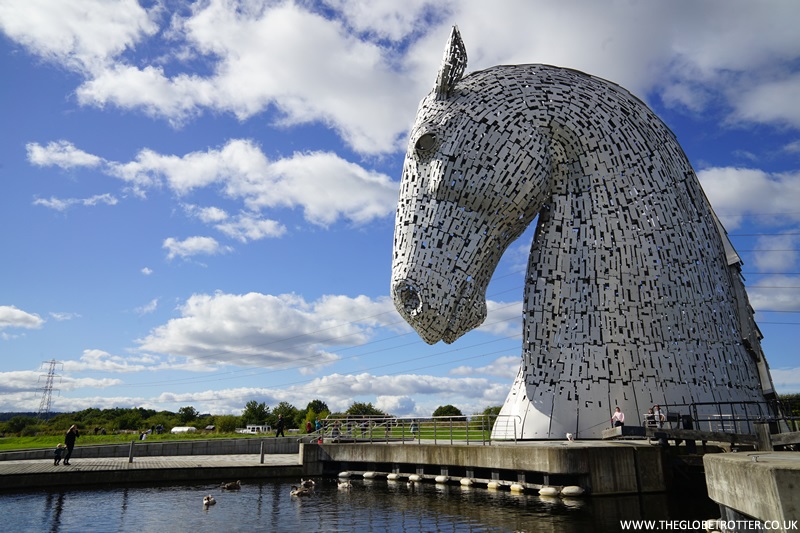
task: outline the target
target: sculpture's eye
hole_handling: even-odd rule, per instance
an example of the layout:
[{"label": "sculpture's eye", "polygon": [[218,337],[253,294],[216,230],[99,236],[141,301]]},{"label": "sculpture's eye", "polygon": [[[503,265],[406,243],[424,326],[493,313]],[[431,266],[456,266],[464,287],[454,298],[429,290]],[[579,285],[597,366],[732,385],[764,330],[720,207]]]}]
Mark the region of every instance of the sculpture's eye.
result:
[{"label": "sculpture's eye", "polygon": [[434,134],[430,133],[425,133],[416,140],[415,147],[416,151],[426,152],[431,151],[434,147],[436,142],[436,138]]}]

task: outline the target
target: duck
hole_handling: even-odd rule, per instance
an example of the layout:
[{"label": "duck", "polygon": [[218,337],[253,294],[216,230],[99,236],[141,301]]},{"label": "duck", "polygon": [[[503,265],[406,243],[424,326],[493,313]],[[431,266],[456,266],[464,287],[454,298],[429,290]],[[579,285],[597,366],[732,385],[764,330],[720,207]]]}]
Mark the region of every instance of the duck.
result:
[{"label": "duck", "polygon": [[304,480],[301,477],[301,482],[300,484],[302,488],[312,489],[315,487],[315,483],[312,479]]},{"label": "duck", "polygon": [[240,480],[238,480],[234,482],[230,482],[226,483],[224,481],[221,485],[221,488],[225,490],[238,490],[241,488],[241,484]]},{"label": "duck", "polygon": [[311,495],[311,490],[306,488],[299,488],[295,485],[294,484],[291,488],[291,495],[294,496],[306,496]]},{"label": "duck", "polygon": [[414,480],[410,480],[407,482],[407,486],[410,488],[411,488],[415,486],[415,482]]},{"label": "duck", "polygon": [[339,481],[338,484],[338,488],[341,489],[349,489],[353,486],[349,480],[345,480],[343,481]]},{"label": "duck", "polygon": [[213,496],[209,494],[209,495],[203,497],[203,506],[206,507],[216,504],[216,500]]}]

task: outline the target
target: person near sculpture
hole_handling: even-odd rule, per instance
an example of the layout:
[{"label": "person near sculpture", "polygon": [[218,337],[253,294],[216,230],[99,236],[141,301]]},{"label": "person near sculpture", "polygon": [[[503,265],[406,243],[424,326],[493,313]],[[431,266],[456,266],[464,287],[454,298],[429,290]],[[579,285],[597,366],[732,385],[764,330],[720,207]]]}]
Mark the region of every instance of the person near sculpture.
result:
[{"label": "person near sculpture", "polygon": [[656,420],[655,415],[652,408],[649,408],[647,413],[644,418],[645,418],[645,426],[648,427],[656,427]]},{"label": "person near sculpture", "polygon": [[614,413],[611,418],[611,420],[613,427],[620,427],[624,426],[624,414],[621,410],[620,407],[616,407]]},{"label": "person near sculpture", "polygon": [[76,439],[80,436],[76,425],[73,424],[66,433],[65,438],[65,444],[67,449],[66,454],[64,458],[63,465],[70,465],[69,460],[72,454]]},{"label": "person near sculpture", "polygon": [[665,417],[658,404],[653,406],[653,412],[656,423],[659,428],[662,428],[665,420]]},{"label": "person near sculpture", "polygon": [[280,436],[285,436],[284,431],[284,421],[282,415],[279,415],[278,418],[276,425],[276,438]]}]

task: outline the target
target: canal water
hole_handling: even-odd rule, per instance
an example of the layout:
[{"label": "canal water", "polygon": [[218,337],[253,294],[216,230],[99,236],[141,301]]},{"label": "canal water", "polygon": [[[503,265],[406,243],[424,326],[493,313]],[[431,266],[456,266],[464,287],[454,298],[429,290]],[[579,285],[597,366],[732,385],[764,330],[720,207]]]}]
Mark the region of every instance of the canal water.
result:
[{"label": "canal water", "polygon": [[[541,532],[558,533],[613,532],[622,530],[622,520],[705,520],[719,516],[718,508],[704,495],[677,496],[664,494],[570,499],[543,497],[532,493],[518,494],[503,490],[422,483],[410,486],[404,481],[370,480],[351,480],[351,489],[339,489],[336,479],[318,479],[312,495],[300,497],[290,495],[292,483],[286,480],[249,481],[238,491],[224,491],[214,484],[40,490],[0,494],[0,531],[65,533],[70,532],[258,532],[263,531],[312,533],[317,532]],[[203,495],[212,494],[218,503],[205,509],[203,505]]]}]

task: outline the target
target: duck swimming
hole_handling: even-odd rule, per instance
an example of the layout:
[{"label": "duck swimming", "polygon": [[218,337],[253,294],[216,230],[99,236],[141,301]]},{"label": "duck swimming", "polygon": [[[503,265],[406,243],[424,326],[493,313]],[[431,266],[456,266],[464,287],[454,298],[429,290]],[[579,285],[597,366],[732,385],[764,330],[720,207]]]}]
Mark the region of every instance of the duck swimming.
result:
[{"label": "duck swimming", "polygon": [[295,485],[294,485],[290,488],[292,488],[291,493],[292,496],[306,496],[311,495],[311,490],[306,488],[299,488]]},{"label": "duck swimming", "polygon": [[230,482],[226,483],[224,481],[221,485],[221,488],[227,490],[239,490],[241,487],[241,482],[238,480],[234,482]]},{"label": "duck swimming", "polygon": [[216,504],[216,500],[213,496],[209,494],[209,495],[203,497],[203,506],[207,508],[208,506]]}]

